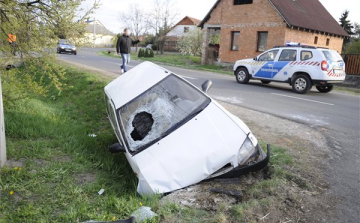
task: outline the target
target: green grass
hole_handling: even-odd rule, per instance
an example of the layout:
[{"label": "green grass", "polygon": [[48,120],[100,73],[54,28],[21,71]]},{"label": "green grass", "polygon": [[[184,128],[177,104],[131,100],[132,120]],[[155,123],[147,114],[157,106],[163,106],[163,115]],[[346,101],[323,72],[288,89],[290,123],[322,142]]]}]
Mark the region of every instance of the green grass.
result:
[{"label": "green grass", "polygon": [[[91,220],[108,221],[128,218],[130,214],[142,205],[150,207],[160,215],[151,222],[225,222],[229,220],[236,222],[251,220],[257,207],[269,208],[277,202],[282,203],[279,191],[283,185],[297,178],[289,173],[286,169],[295,165],[292,157],[287,154],[285,149],[273,147],[269,170],[271,178],[258,181],[245,190],[243,202],[228,208],[226,204],[217,211],[210,211],[187,208],[171,203],[160,206],[159,201],[160,196],[141,197],[136,193],[137,179],[123,154],[112,155],[107,151],[107,147],[117,141],[107,119],[103,96],[103,89],[109,80],[102,79],[97,75],[68,67],[66,68],[67,88],[60,93],[53,88],[46,97],[33,95],[27,100],[21,100],[6,108],[5,113],[8,155],[9,162],[17,161],[23,164],[12,168],[6,167],[0,170],[0,193],[1,197],[0,210],[0,222],[79,222]],[[101,196],[96,193],[103,187],[106,192]],[[95,138],[87,136],[90,134],[97,134]],[[264,149],[266,144],[262,143]]]},{"label": "green grass", "polygon": [[[133,60],[149,61],[160,64],[167,65],[175,66],[179,67],[192,69],[199,70],[208,71],[222,74],[233,75],[233,72],[228,68],[223,66],[215,65],[201,65],[201,57],[197,57],[188,55],[174,54],[169,54],[167,53],[162,55],[158,54],[155,54],[155,57],[151,58],[138,58],[136,53],[132,52],[131,56]],[[106,56],[115,58],[119,58],[119,56],[112,53],[108,54],[108,52],[106,51],[99,51],[99,55]]]}]

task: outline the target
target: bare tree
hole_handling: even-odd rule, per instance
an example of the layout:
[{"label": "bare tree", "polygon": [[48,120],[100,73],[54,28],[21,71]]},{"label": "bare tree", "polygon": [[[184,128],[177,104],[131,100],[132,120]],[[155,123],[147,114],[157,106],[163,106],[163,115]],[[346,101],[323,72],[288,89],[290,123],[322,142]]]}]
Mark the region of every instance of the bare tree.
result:
[{"label": "bare tree", "polygon": [[154,0],[153,8],[149,14],[149,19],[148,21],[149,25],[155,33],[155,42],[158,46],[157,51],[163,54],[164,50],[164,46],[167,38],[166,34],[169,32],[175,23],[177,19],[179,14],[179,10],[177,9],[175,3],[177,3],[173,0]]},{"label": "bare tree", "polygon": [[[146,21],[146,15],[141,7],[137,4],[130,4],[129,9],[128,11],[121,13],[120,17],[120,21],[128,28],[132,31],[136,38],[137,40],[142,35],[147,32],[148,28],[148,24]],[[136,44],[136,52],[138,47]]]}]

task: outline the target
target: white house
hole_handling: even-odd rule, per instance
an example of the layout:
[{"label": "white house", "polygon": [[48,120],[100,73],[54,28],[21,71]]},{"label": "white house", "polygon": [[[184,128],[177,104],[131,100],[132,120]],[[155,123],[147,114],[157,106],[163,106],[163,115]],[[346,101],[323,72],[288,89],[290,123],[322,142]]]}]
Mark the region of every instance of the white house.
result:
[{"label": "white house", "polygon": [[169,51],[177,51],[176,47],[178,39],[182,36],[189,32],[191,30],[197,28],[197,26],[201,21],[197,19],[187,16],[186,16],[179,22],[167,33],[166,37],[165,46],[164,50]]},{"label": "white house", "polygon": [[100,21],[96,20],[87,20],[83,22],[87,23],[86,24],[85,31],[85,41],[89,43],[91,46],[96,47],[112,47],[114,41],[113,41],[116,36],[117,35],[113,33],[106,28]]}]

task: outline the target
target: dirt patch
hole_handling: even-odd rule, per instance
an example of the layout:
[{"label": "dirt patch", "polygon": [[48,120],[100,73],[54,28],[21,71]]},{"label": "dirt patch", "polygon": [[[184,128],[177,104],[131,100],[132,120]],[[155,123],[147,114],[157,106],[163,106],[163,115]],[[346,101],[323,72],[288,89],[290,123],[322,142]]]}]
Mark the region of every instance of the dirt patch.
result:
[{"label": "dirt patch", "polygon": [[84,184],[91,183],[95,181],[96,181],[96,177],[95,174],[91,173],[83,173],[79,174],[76,174],[74,177],[74,178],[78,184]]},{"label": "dirt patch", "polygon": [[24,167],[25,163],[26,160],[23,158],[22,158],[18,160],[11,159],[7,160],[6,164],[4,165],[10,168],[20,167]]}]

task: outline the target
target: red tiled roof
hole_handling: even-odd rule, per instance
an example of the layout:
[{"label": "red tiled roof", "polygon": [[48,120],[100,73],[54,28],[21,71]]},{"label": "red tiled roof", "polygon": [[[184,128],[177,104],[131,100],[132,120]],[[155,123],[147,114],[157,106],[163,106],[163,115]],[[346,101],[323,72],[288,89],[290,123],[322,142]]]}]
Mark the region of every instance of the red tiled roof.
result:
[{"label": "red tiled roof", "polygon": [[[321,3],[317,0],[268,0],[269,3],[274,6],[275,9],[288,25],[290,27],[296,27],[308,29],[342,36],[349,36],[346,31],[342,28]],[[203,20],[199,23],[199,27],[203,27],[210,17],[211,13],[217,6],[221,0],[217,0]]]}]

